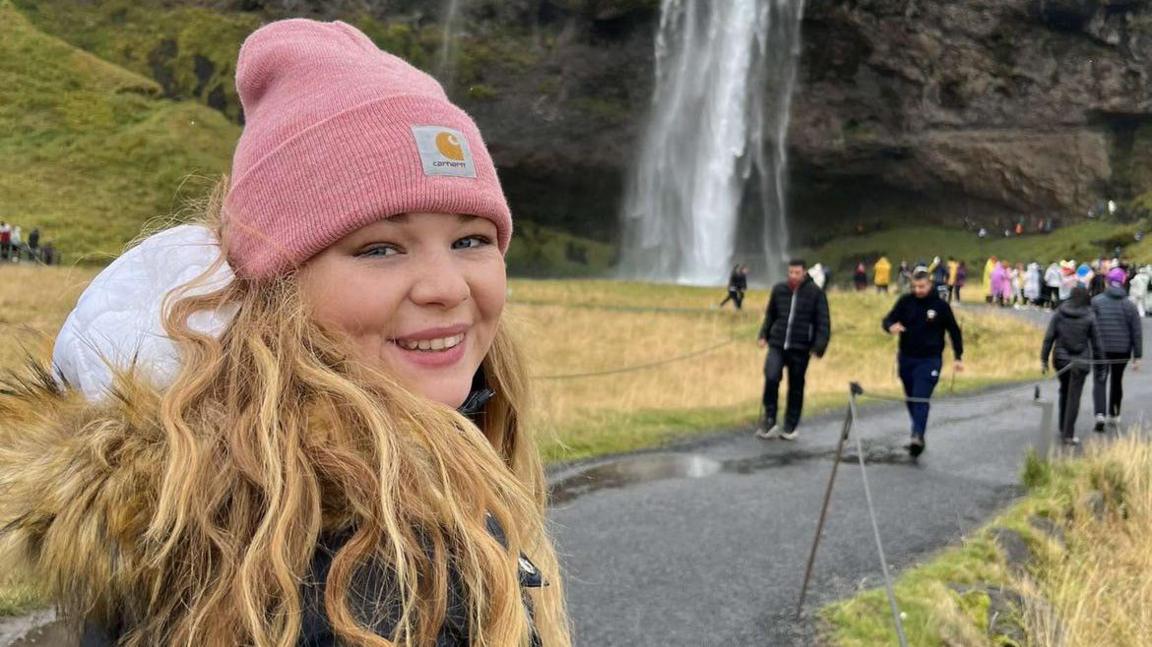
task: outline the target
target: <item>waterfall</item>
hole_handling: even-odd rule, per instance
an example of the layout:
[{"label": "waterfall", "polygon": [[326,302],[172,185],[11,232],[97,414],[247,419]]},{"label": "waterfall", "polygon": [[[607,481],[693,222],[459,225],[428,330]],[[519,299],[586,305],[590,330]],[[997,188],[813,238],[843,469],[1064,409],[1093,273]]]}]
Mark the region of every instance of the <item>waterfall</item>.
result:
[{"label": "waterfall", "polygon": [[455,69],[452,47],[458,18],[460,0],[446,0],[444,7],[443,20],[444,25],[439,53],[437,60],[436,77],[442,84],[446,91],[450,92]]},{"label": "waterfall", "polygon": [[[655,86],[641,149],[627,188],[621,214],[623,235],[621,271],[627,277],[707,285],[725,282],[734,260],[746,261],[761,275],[776,279],[782,270],[788,242],[786,211],[787,133],[799,51],[803,0],[663,0],[655,48]],[[741,254],[753,253],[753,257],[735,258],[738,242]]]}]

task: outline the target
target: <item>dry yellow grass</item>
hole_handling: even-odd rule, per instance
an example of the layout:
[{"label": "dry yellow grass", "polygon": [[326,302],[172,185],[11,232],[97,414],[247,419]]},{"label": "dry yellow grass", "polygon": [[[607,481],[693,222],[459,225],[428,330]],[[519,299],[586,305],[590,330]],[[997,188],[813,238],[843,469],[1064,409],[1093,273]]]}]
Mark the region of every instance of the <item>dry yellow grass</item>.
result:
[{"label": "dry yellow grass", "polygon": [[[1152,485],[1152,446],[1147,430],[1133,429],[1113,443],[1090,443],[1083,456],[1061,454],[1045,459],[1029,456],[1022,477],[1030,492],[957,546],[943,550],[927,562],[904,571],[894,583],[910,644],[927,646],[974,645],[1027,645],[1031,647],[1144,647],[1152,643]],[[844,647],[895,644],[896,639],[884,590],[876,587],[833,604],[821,611],[828,628],[828,644]],[[996,535],[1003,528],[1018,534],[1029,547],[1030,560],[1010,565]],[[990,591],[1001,591],[1010,608],[998,607],[997,635],[988,635],[993,613]]]},{"label": "dry yellow grass", "polygon": [[1094,647],[1098,646],[1135,647],[1152,644],[1152,444],[1135,434],[1105,447],[1094,445],[1081,463],[1054,466],[1053,508],[1064,513],[1065,546],[1050,546],[1043,564],[1032,576],[1017,579],[1015,586],[1026,594],[1025,625],[1032,644],[1041,647]]},{"label": "dry yellow grass", "polygon": [[[685,361],[635,371],[574,379],[538,379],[537,423],[548,438],[546,449],[554,459],[629,448],[708,422],[727,425],[750,421],[757,413],[762,386],[763,351],[756,347],[756,336],[768,295],[762,291],[750,292],[743,312],[713,309],[724,293],[714,289],[593,281],[518,281],[513,284],[509,313],[527,340],[535,376],[578,374],[634,366],[692,353],[732,338],[734,343]],[[858,381],[874,392],[898,393],[900,386],[895,374],[895,339],[884,334],[879,323],[895,296],[835,292],[829,296],[833,322],[832,344],[826,358],[812,362],[808,377],[808,400],[817,408],[844,401],[849,380]],[[957,310],[966,336],[966,370],[952,381],[951,368],[946,369],[940,391],[967,390],[995,382],[1037,375],[1040,329],[978,305]],[[645,437],[635,438],[638,427]]]},{"label": "dry yellow grass", "polygon": [[38,357],[51,351],[51,341],[75,303],[80,293],[97,272],[91,268],[52,267],[36,266],[26,263],[18,264],[0,263],[0,366],[0,370],[17,367],[30,353]]}]

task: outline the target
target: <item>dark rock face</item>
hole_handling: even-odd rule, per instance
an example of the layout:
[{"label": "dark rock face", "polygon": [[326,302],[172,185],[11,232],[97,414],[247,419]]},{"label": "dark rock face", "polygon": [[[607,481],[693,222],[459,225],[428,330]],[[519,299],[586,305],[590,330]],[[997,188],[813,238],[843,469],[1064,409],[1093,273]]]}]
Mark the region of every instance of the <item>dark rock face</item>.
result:
[{"label": "dark rock face", "polygon": [[[800,78],[793,106],[790,138],[792,227],[798,243],[839,234],[863,224],[932,220],[997,228],[1044,215],[1068,221],[1083,217],[1091,204],[1105,196],[1122,200],[1152,191],[1152,0],[807,0]],[[170,96],[194,96],[240,121],[242,116],[230,89],[231,67],[242,36],[258,22],[291,16],[351,20],[386,49],[441,77],[451,97],[476,117],[490,147],[515,212],[520,218],[607,242],[616,236],[619,206],[649,112],[660,0],[460,0],[452,68],[446,73],[438,64],[446,2],[427,0],[167,0],[153,8],[129,13],[125,20],[145,20],[163,7],[212,7],[216,22],[203,18],[196,28],[160,21],[155,41],[143,53],[97,48],[99,54],[153,76]],[[49,20],[45,2],[19,0],[46,24],[65,30],[83,47],[92,29],[58,11]],[[117,30],[116,17],[78,1],[99,30]]]},{"label": "dark rock face", "polygon": [[797,221],[860,220],[906,214],[991,225],[1042,216],[1080,217],[1101,194],[1124,198],[1152,188],[1130,172],[1133,138],[1152,118],[1152,3],[1146,0],[964,0],[949,3],[926,0],[811,0],[807,6],[802,81],[793,109],[794,216]]}]

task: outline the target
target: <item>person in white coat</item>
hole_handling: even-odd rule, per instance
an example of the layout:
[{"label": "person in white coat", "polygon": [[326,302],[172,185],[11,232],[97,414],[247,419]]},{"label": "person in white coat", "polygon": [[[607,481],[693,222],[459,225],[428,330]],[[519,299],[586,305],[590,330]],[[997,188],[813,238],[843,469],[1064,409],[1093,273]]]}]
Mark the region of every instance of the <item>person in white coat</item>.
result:
[{"label": "person in white coat", "polygon": [[1138,270],[1129,283],[1129,297],[1136,306],[1141,317],[1147,316],[1148,308],[1149,284],[1152,279],[1152,266],[1145,266]]}]

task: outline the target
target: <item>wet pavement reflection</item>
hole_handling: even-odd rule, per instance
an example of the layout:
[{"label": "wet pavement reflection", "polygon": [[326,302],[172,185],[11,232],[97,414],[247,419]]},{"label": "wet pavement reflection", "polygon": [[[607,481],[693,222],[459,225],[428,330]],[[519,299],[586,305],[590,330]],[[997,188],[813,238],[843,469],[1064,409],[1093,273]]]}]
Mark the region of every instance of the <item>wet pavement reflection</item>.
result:
[{"label": "wet pavement reflection", "polygon": [[[635,485],[670,479],[701,479],[721,473],[736,474],[751,474],[761,470],[814,460],[832,460],[835,456],[835,449],[818,450],[790,447],[782,451],[768,451],[744,457],[719,460],[700,453],[685,452],[640,454],[591,465],[554,482],[551,489],[552,504],[568,503],[584,495],[604,490],[624,488]],[[915,465],[902,446],[876,441],[864,441],[865,464]],[[847,447],[842,454],[842,461],[853,463],[858,461],[856,447]]]}]

